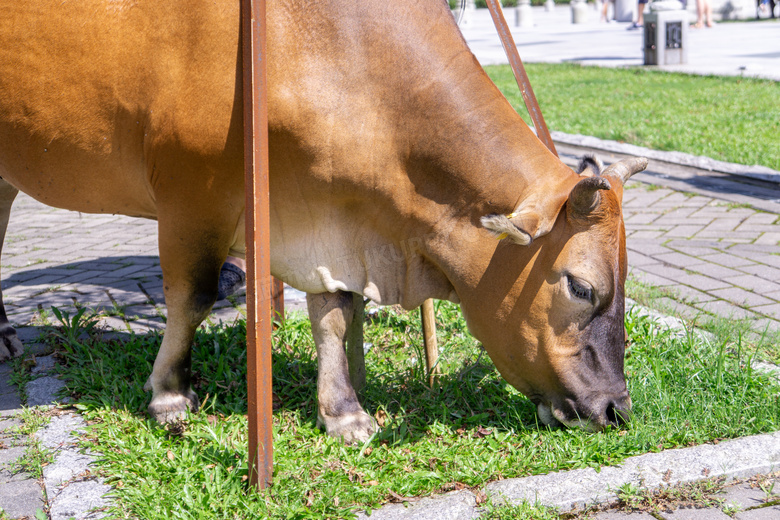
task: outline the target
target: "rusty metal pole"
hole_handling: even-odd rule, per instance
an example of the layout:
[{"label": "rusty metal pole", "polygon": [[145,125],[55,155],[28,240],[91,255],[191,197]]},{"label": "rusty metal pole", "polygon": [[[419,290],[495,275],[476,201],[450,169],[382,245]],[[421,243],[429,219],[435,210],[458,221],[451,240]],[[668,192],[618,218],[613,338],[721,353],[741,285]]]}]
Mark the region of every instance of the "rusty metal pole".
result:
[{"label": "rusty metal pole", "polygon": [[426,361],[426,367],[430,385],[433,386],[437,375],[441,372],[438,366],[438,346],[436,332],[436,327],[434,303],[432,299],[425,300],[420,308],[423,331],[424,345]]},{"label": "rusty metal pole", "polygon": [[554,155],[558,155],[555,146],[544,119],[518,52],[517,47],[505,20],[501,6],[497,0],[485,0],[508,59],[527,109],[532,120],[537,136]]},{"label": "rusty metal pole", "polygon": [[285,318],[284,293],[284,283],[280,280],[273,278],[272,291],[272,306],[273,310],[272,319],[280,324],[284,324]]},{"label": "rusty metal pole", "polygon": [[262,489],[271,483],[273,465],[271,339],[272,330],[271,307],[270,243],[269,234],[268,133],[266,67],[266,0],[241,0],[241,20],[243,75],[244,133],[244,155],[246,190],[247,330],[249,463],[249,483]]}]

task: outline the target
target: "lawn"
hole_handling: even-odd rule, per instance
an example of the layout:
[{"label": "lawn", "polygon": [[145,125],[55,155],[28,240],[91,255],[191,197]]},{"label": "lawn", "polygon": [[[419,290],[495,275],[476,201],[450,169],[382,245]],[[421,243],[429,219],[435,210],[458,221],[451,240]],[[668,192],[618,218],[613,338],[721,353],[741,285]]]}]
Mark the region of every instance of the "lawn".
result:
[{"label": "lawn", "polygon": [[[144,414],[149,397],[141,389],[161,340],[159,335],[134,336],[128,342],[102,341],[98,332],[83,340],[89,318],[67,320],[69,325],[50,335],[62,360],[61,372],[76,406],[92,425],[84,443],[104,454],[97,466],[115,488],[116,516],[149,519],[190,518],[344,518],[354,511],[374,508],[386,502],[464,488],[478,489],[491,480],[524,476],[557,470],[615,464],[632,455],[780,429],[779,385],[751,368],[751,354],[739,344],[706,340],[692,333],[679,335],[657,328],[650,320],[630,314],[626,319],[630,342],[626,368],[636,416],[629,426],[596,434],[570,429],[551,429],[538,425],[532,404],[503,381],[478,343],[468,333],[456,305],[437,303],[443,374],[435,387],[429,388],[423,371],[419,314],[389,307],[367,317],[366,340],[372,347],[367,356],[368,383],[361,400],[384,428],[363,446],[347,447],[315,428],[316,362],[309,321],[296,313],[276,332],[273,359],[276,410],[274,414],[275,465],[273,486],[264,495],[248,490],[244,323],[201,329],[193,353],[194,384],[205,405],[181,423],[165,427],[155,424]],[[523,506],[527,518],[555,518],[552,512]],[[494,518],[509,517],[521,509],[496,509]]]},{"label": "lawn", "polygon": [[[601,68],[567,64],[527,64],[526,68],[549,129],[574,134],[582,134],[667,151],[679,151],[747,165],[757,164],[780,170],[780,82],[745,78],[688,75],[633,68]],[[489,75],[517,110],[530,122],[514,78],[508,65],[485,67]]]}]

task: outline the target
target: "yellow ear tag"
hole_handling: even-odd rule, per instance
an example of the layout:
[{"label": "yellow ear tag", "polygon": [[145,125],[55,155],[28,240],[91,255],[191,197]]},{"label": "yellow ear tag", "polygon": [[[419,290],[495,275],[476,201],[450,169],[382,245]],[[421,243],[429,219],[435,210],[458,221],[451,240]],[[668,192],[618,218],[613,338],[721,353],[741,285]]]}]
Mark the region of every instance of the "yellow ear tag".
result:
[{"label": "yellow ear tag", "polygon": [[505,215],[506,217],[507,218],[511,220],[517,216],[517,213],[513,213],[515,212]]},{"label": "yellow ear tag", "polygon": [[508,233],[500,233],[502,234],[498,235],[497,240],[501,240],[507,237],[508,235]]}]

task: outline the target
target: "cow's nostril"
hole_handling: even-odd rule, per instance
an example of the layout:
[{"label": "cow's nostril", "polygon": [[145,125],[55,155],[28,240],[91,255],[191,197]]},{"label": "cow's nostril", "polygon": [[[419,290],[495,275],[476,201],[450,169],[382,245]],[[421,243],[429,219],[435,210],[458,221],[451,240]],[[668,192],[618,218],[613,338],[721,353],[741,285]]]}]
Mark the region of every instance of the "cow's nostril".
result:
[{"label": "cow's nostril", "polygon": [[620,426],[628,423],[631,415],[630,409],[613,402],[609,402],[606,411],[606,416],[608,424],[615,426]]}]

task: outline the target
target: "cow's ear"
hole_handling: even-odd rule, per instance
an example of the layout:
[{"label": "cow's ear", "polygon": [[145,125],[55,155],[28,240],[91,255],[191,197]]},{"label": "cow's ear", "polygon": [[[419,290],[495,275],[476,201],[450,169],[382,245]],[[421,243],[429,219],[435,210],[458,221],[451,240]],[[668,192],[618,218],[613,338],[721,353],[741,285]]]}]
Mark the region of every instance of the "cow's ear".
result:
[{"label": "cow's ear", "polygon": [[605,177],[595,176],[593,177],[586,177],[579,181],[573,188],[569,197],[568,210],[570,216],[586,216],[598,207],[601,199],[601,190],[610,190],[611,186]]},{"label": "cow's ear", "polygon": [[583,156],[575,172],[582,177],[591,177],[600,175],[604,168],[602,161],[596,156],[588,153],[587,155]]},{"label": "cow's ear", "polygon": [[529,233],[521,229],[513,223],[512,219],[517,218],[516,214],[504,215],[494,214],[481,217],[481,222],[484,228],[488,230],[496,239],[501,240],[506,239],[518,245],[527,245],[531,243],[533,237]]}]

